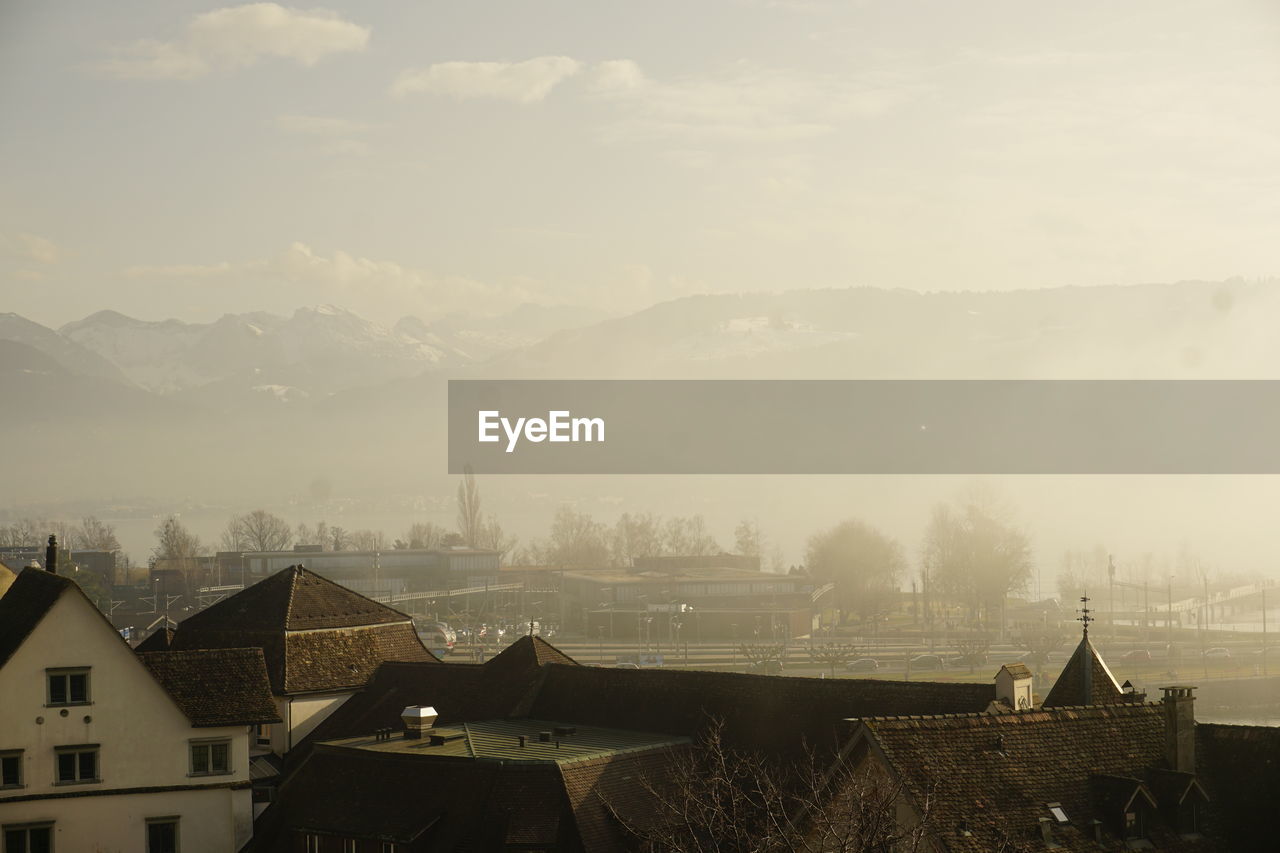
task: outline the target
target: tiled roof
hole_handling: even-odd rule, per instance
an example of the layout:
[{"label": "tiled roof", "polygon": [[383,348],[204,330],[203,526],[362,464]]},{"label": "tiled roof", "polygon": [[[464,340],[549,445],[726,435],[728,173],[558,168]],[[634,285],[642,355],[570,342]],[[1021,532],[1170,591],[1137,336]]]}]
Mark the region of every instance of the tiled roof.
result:
[{"label": "tiled roof", "polygon": [[170,695],[195,727],[212,727],[281,722],[272,698],[261,649],[230,649],[140,653],[138,658]]},{"label": "tiled roof", "polygon": [[1001,669],[1008,672],[1013,679],[1029,679],[1033,677],[1032,670],[1024,663],[1004,664]]},{"label": "tiled roof", "polygon": [[1126,696],[1103,660],[1086,636],[1077,647],[1043,703],[1043,707],[1113,704],[1127,701]]},{"label": "tiled roof", "polygon": [[[945,850],[977,853],[993,849],[997,835],[1027,841],[1039,837],[1040,818],[1052,818],[1046,804],[1059,803],[1069,822],[1051,822],[1054,841],[1065,850],[1098,850],[1091,821],[1107,820],[1109,843],[1116,847],[1115,825],[1124,816],[1107,812],[1107,803],[1152,795],[1146,783],[1150,771],[1164,766],[1164,714],[1159,705],[1131,704],[1050,709],[1007,714],[865,719],[856,736],[870,736],[917,806],[929,799],[934,829]],[[1151,839],[1157,849],[1220,850],[1210,841],[1184,842],[1167,825],[1153,820]]]},{"label": "tiled roof", "polygon": [[1197,771],[1211,800],[1207,810],[1210,830],[1229,841],[1233,850],[1248,851],[1273,849],[1277,835],[1275,822],[1276,792],[1280,790],[1280,727],[1200,724],[1196,731]]},{"label": "tiled roof", "polygon": [[28,568],[21,572],[0,600],[0,667],[4,666],[66,589],[76,587],[69,579],[40,569]]},{"label": "tiled roof", "polygon": [[726,740],[731,746],[760,749],[773,753],[796,753],[807,745],[822,750],[833,750],[848,730],[843,721],[847,717],[892,714],[973,712],[985,709],[995,697],[994,684],[968,683],[906,682],[868,679],[821,679],[673,669],[620,669],[550,665],[528,708],[529,716],[683,735],[700,733],[713,718],[724,719]]},{"label": "tiled roof", "polygon": [[552,663],[577,665],[577,662],[540,637],[536,636],[521,636],[509,646],[484,664],[496,670],[526,671],[529,667]]},{"label": "tiled roof", "polygon": [[666,750],[651,750],[621,756],[575,762],[560,766],[564,786],[584,849],[590,851],[626,848],[627,835],[618,818],[633,828],[649,827],[660,812],[649,789],[670,773],[671,753]]},{"label": "tiled roof", "polygon": [[302,630],[373,625],[409,621],[408,615],[359,594],[310,571],[299,565],[284,569],[183,621],[180,631],[195,631],[207,628],[222,630],[237,628],[257,630]]},{"label": "tiled roof", "polygon": [[437,661],[423,645],[409,617],[297,566],[284,570],[181,622],[171,644],[176,649],[259,647],[263,651],[273,692],[277,695],[354,689],[366,684],[380,664],[387,661]]}]

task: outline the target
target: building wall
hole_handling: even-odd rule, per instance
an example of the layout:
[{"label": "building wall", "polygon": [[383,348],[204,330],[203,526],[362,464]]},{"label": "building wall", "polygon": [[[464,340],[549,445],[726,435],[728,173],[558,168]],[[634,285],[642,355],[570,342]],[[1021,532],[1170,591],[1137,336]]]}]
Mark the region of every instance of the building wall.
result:
[{"label": "building wall", "polygon": [[[352,696],[352,692],[337,693],[308,696],[278,697],[278,702],[281,718],[286,721],[288,728],[288,741],[285,747],[289,749],[296,745],[320,724],[328,716]],[[273,750],[275,745],[273,737]]]},{"label": "building wall", "polygon": [[[225,833],[249,833],[248,726],[196,729],[92,605],[72,589],[63,594],[0,671],[0,750],[23,749],[23,788],[0,790],[0,824],[23,822],[37,813],[56,815],[58,836],[100,840],[106,849],[144,850],[136,845],[139,815],[181,815],[183,827],[226,826]],[[99,744],[99,783],[56,784],[55,746]],[[46,668],[90,667],[89,704],[48,708]],[[231,740],[231,774],[212,776],[189,776],[191,739],[224,738]],[[211,840],[212,829],[195,834],[183,853],[232,849]],[[141,788],[189,788],[201,785],[205,790],[123,795],[109,792]],[[58,849],[94,851],[95,847],[72,845]],[[227,786],[243,784],[247,790],[229,791]],[[21,802],[16,797],[55,797]]]},{"label": "building wall", "polygon": [[183,853],[234,853],[250,840],[252,832],[251,792],[247,789],[235,790],[224,788],[195,791],[179,791],[52,800],[48,799],[0,805],[0,824],[53,822],[53,850],[75,853],[145,853],[147,818],[178,816],[179,850]]}]

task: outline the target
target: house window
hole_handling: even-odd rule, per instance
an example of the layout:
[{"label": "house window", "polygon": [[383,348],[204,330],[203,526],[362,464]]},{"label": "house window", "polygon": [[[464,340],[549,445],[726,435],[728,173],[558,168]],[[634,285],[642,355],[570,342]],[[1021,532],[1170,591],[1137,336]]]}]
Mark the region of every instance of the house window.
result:
[{"label": "house window", "polygon": [[23,786],[23,750],[8,750],[0,752],[0,788],[15,788]]},{"label": "house window", "polygon": [[4,853],[52,853],[52,824],[19,826],[11,825],[3,827]]},{"label": "house window", "polygon": [[320,853],[320,837],[315,835],[305,835],[305,845],[306,853]]},{"label": "house window", "polygon": [[382,853],[396,853],[396,844],[392,842],[382,842],[381,849]]},{"label": "house window", "polygon": [[46,669],[47,679],[47,705],[52,706],[90,704],[90,669],[86,667],[79,668]]},{"label": "house window", "polygon": [[1125,834],[1124,836],[1126,840],[1135,840],[1145,838],[1145,814],[1140,810],[1125,813]]},{"label": "house window", "polygon": [[257,745],[262,746],[270,746],[271,742],[271,724],[256,724],[255,737]]},{"label": "house window", "polygon": [[230,756],[230,740],[219,740],[197,741],[190,743],[190,775],[218,775],[231,773]]},{"label": "house window", "polygon": [[357,842],[353,839],[345,839],[343,849],[345,853],[356,853],[357,849]]},{"label": "house window", "polygon": [[100,781],[99,766],[99,748],[97,744],[59,747],[55,748],[56,764],[56,783],[62,784],[94,782]]},{"label": "house window", "polygon": [[178,830],[179,818],[175,817],[162,817],[160,818],[148,818],[146,822],[147,836],[147,842],[146,853],[178,853],[179,849],[178,842],[179,834]]}]

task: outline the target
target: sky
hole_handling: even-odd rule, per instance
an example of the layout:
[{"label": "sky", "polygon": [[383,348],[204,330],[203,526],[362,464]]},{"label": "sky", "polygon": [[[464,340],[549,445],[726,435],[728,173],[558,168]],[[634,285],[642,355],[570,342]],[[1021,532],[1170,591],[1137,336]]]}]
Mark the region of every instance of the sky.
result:
[{"label": "sky", "polygon": [[224,313],[335,303],[386,323],[406,314],[493,313],[522,302],[586,305],[618,313],[694,293],[869,285],[924,290],[1038,288],[1280,275],[1280,8],[1263,1],[1036,4],[1017,2],[757,0],[326,2],[304,8],[266,3],[0,0],[0,307],[54,327],[107,307],[146,319],[210,320]]}]

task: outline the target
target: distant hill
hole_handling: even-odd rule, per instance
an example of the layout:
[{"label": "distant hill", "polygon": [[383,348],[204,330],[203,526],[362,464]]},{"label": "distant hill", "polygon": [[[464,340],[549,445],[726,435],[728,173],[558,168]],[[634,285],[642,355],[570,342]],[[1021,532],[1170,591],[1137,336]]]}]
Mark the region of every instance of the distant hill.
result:
[{"label": "distant hill", "polygon": [[658,304],[632,315],[552,335],[544,341],[497,356],[482,368],[485,375],[534,377],[739,378],[1280,378],[1280,336],[1274,333],[1274,318],[1280,317],[1280,283],[1186,282],[1177,284],[1053,289],[1037,291],[934,293],[866,288],[696,296]]},{"label": "distant hill", "polygon": [[0,313],[0,341],[11,341],[29,346],[48,356],[59,366],[72,373],[96,377],[127,385],[132,384],[126,375],[109,359],[44,326],[13,313]]}]

